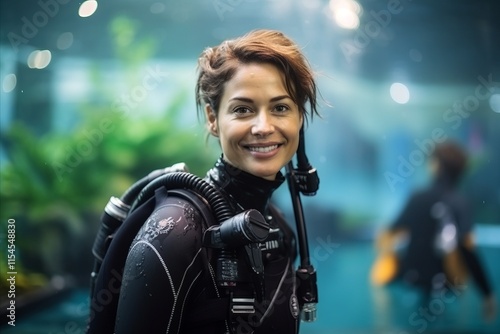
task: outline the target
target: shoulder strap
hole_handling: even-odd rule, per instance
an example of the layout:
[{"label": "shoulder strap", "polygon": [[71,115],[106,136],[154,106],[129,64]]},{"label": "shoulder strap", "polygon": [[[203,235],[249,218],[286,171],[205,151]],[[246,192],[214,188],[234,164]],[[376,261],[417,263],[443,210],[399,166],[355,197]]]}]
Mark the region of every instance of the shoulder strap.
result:
[{"label": "shoulder strap", "polygon": [[190,202],[201,214],[203,218],[203,223],[208,224],[203,228],[207,228],[211,226],[216,224],[216,220],[210,207],[208,202],[200,195],[192,191],[184,189],[173,189],[168,191],[168,195],[174,195]]},{"label": "shoulder strap", "polygon": [[130,246],[141,227],[157,206],[163,202],[168,196],[176,196],[190,202],[202,214],[204,224],[203,228],[207,228],[215,223],[216,221],[210,209],[207,201],[195,192],[183,189],[172,189],[167,192],[165,188],[161,187],[155,191],[155,195],[131,213],[125,220],[113,236],[111,242],[104,258],[96,280],[93,295],[91,296],[90,315],[87,333],[113,333],[124,267]]}]

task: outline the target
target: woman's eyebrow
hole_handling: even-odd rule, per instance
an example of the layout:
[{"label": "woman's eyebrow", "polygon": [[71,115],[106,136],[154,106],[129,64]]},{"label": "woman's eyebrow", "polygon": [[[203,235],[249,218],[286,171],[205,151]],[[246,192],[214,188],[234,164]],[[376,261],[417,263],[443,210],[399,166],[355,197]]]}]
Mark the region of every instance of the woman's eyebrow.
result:
[{"label": "woman's eyebrow", "polygon": [[271,98],[270,102],[274,102],[285,99],[291,99],[291,97],[287,95],[281,95],[279,96],[278,96]]},{"label": "woman's eyebrow", "polygon": [[237,100],[238,101],[250,103],[253,103],[253,100],[249,98],[244,97],[240,97],[236,96],[237,97],[230,98],[229,101]]},{"label": "woman's eyebrow", "polygon": [[[249,98],[236,96],[229,99],[229,101],[236,100],[243,102],[251,103],[255,102],[253,100]],[[270,99],[270,102],[274,102],[285,99],[290,99],[292,98],[288,95],[279,95],[281,96],[277,96]]]}]

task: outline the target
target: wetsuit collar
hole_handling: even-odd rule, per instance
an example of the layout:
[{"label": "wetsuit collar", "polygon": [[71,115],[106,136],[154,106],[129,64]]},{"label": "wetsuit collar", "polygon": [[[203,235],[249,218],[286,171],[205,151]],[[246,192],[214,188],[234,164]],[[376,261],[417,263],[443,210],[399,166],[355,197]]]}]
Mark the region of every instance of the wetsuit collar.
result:
[{"label": "wetsuit collar", "polygon": [[286,180],[280,171],[278,173],[275,180],[271,181],[258,177],[243,171],[225,162],[221,156],[217,161],[212,169],[207,172],[207,178],[210,182],[218,186],[227,196],[231,197],[244,209],[254,208],[265,214],[266,209],[273,192]]}]

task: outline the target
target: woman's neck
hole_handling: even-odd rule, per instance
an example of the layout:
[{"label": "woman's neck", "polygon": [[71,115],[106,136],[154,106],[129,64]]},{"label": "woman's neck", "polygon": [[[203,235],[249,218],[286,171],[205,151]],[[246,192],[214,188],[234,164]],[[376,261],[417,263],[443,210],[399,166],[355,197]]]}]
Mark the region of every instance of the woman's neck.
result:
[{"label": "woman's neck", "polygon": [[207,172],[206,180],[220,189],[229,197],[233,199],[240,208],[245,210],[251,208],[259,210],[262,214],[266,213],[268,203],[273,193],[285,180],[284,176],[279,172],[276,177],[276,179],[272,181],[261,178],[243,171],[230,165],[220,157],[215,164],[214,167]]}]

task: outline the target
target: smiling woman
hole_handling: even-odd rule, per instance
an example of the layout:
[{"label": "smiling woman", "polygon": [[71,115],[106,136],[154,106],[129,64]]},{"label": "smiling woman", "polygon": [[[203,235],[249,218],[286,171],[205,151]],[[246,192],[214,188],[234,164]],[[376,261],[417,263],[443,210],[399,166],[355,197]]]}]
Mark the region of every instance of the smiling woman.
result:
[{"label": "smiling woman", "polygon": [[[317,291],[307,295],[298,291],[297,273],[293,266],[297,252],[294,232],[271,201],[272,194],[286,180],[280,170],[289,164],[299,147],[304,119],[316,113],[316,84],[308,64],[297,45],[279,31],[259,30],[205,50],[199,59],[199,73],[196,89],[197,110],[206,116],[206,124],[210,134],[218,138],[222,153],[214,167],[209,170],[204,180],[219,192],[230,209],[236,215],[216,227],[228,239],[216,243],[221,249],[207,243],[207,233],[217,239],[217,230],[212,229],[211,220],[194,197],[169,192],[168,197],[155,193],[156,205],[151,214],[145,219],[128,252],[116,313],[116,324],[112,323],[106,332],[123,333],[137,332],[160,333],[298,333],[300,315],[311,322]],[[250,245],[238,245],[239,240],[246,240],[249,225],[259,229],[264,237]],[[94,321],[90,333],[104,333],[103,328]],[[242,214],[251,220],[247,223],[237,220]],[[308,273],[314,282],[309,285],[315,288],[315,271]],[[97,318],[103,318],[96,307],[93,314]],[[308,102],[311,109],[305,110]]]},{"label": "smiling woman", "polygon": [[284,35],[276,31],[260,30],[246,35],[238,39],[222,43],[219,47],[209,48],[204,51],[199,60],[200,71],[197,88],[197,102],[199,109],[204,109],[208,122],[208,127],[211,134],[219,138],[225,161],[235,167],[260,177],[273,180],[280,169],[293,157],[298,145],[299,131],[307,114],[306,103],[310,103],[310,115],[316,113],[316,87],[312,72],[306,60],[296,45]]}]

